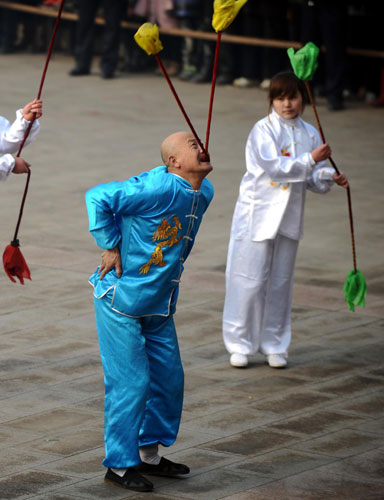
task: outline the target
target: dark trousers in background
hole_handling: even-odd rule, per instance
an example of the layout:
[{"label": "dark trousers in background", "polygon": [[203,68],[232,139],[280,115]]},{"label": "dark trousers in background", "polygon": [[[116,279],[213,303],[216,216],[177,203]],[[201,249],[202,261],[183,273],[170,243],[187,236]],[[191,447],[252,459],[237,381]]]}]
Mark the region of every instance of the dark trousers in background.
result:
[{"label": "dark trousers in background", "polygon": [[96,27],[94,21],[97,12],[100,6],[102,6],[105,20],[105,25],[103,28],[103,48],[100,66],[103,74],[106,76],[113,74],[116,69],[118,62],[120,34],[120,26],[123,10],[123,0],[79,0],[77,1],[79,19],[77,25],[75,52],[76,68],[82,71],[86,72],[90,71],[92,61],[95,32]]},{"label": "dark trousers in background", "polygon": [[320,65],[322,60],[324,61],[324,66],[319,68],[319,77],[323,68],[323,78],[326,96],[331,106],[340,106],[343,100],[343,93],[346,83],[346,61],[345,30],[347,18],[347,3],[343,0],[336,2],[316,2],[314,6],[309,6],[307,2],[303,2],[302,11],[301,36],[301,40],[304,44],[311,41],[320,47],[323,43],[326,49],[324,59],[320,58]]}]

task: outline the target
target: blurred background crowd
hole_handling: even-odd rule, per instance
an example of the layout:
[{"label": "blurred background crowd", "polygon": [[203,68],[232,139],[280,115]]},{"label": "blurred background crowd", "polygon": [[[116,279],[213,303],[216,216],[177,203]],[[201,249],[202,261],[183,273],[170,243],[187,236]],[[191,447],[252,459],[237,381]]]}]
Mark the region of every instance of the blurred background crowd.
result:
[{"label": "blurred background crowd", "polygon": [[[325,48],[320,57],[320,63],[313,85],[314,94],[325,98],[330,110],[338,111],[344,109],[347,99],[359,99],[375,106],[384,106],[384,58],[370,57],[350,53],[349,48],[368,49],[384,52],[384,44],[381,29],[384,11],[384,3],[370,0],[248,0],[226,33],[245,37],[265,39],[266,46],[258,46],[245,43],[222,43],[217,85],[232,85],[242,88],[253,87],[268,88],[270,78],[279,71],[290,69],[286,49],[267,46],[269,40],[294,41],[304,44],[309,41]],[[158,72],[154,59],[146,56],[133,40],[134,27],[121,27],[121,21],[140,24],[146,21],[155,22],[160,28],[193,30],[214,33],[211,25],[213,1],[201,0],[66,0],[64,10],[77,15],[77,21],[63,19],[55,49],[74,56],[74,65],[69,74],[74,77],[91,75],[93,56],[100,56],[100,76],[108,80],[122,73]],[[211,81],[215,42],[197,37],[161,34],[164,49],[161,54],[169,75],[199,84]],[[0,3],[0,50],[3,55],[20,51],[45,52],[52,32],[53,18],[3,7]],[[61,0],[15,0],[13,4],[22,4],[35,7],[57,9]],[[104,25],[96,25],[93,20],[100,15],[105,21]]]}]

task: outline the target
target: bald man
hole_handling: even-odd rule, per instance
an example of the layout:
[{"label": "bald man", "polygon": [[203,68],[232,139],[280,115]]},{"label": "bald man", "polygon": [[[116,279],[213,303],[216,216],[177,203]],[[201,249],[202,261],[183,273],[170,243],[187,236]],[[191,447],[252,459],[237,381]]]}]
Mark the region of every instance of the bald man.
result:
[{"label": "bald man", "polygon": [[211,163],[203,161],[204,157],[194,137],[186,132],[178,132],[166,138],[160,147],[163,165],[122,182],[114,182],[97,186],[89,190],[86,195],[90,231],[99,247],[103,249],[101,264],[89,280],[93,286],[96,322],[105,381],[105,457],[103,464],[107,469],[105,482],[135,491],[151,491],[154,484],[141,474],[176,476],[189,473],[187,465],[174,463],[158,455],[158,445],[169,446],[176,440],[181,417],[184,388],[184,376],[173,318],[175,312],[180,280],[186,259],[191,250],[204,213],[213,197],[213,187],[206,177],[212,169]]}]

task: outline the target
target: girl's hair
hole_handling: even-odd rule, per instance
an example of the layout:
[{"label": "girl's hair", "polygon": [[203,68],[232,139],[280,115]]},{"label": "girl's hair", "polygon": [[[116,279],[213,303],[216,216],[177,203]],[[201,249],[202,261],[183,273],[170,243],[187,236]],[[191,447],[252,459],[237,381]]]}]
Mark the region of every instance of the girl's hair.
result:
[{"label": "girl's hair", "polygon": [[273,100],[277,98],[284,97],[293,98],[297,93],[301,93],[303,104],[303,111],[305,106],[306,100],[306,91],[305,87],[303,83],[293,72],[285,71],[277,74],[271,79],[268,96],[269,103],[269,107],[268,114],[271,112]]}]

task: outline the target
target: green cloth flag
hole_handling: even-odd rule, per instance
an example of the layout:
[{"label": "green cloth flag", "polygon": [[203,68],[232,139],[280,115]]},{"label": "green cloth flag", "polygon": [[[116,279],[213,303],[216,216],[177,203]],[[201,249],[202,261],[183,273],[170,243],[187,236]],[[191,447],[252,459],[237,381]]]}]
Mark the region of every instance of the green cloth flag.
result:
[{"label": "green cloth flag", "polygon": [[354,306],[356,305],[361,307],[365,307],[365,299],[367,291],[367,287],[365,278],[363,274],[357,268],[356,271],[352,270],[348,273],[344,286],[345,300],[348,304],[349,311],[355,311]]},{"label": "green cloth flag", "polygon": [[305,46],[300,49],[295,53],[294,49],[292,47],[287,50],[287,53],[294,71],[295,75],[300,79],[305,81],[307,80],[311,80],[313,77],[318,65],[317,59],[320,51],[318,47],[312,42],[308,42]]}]

